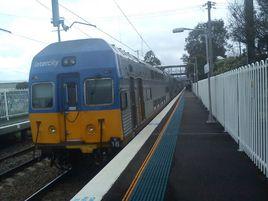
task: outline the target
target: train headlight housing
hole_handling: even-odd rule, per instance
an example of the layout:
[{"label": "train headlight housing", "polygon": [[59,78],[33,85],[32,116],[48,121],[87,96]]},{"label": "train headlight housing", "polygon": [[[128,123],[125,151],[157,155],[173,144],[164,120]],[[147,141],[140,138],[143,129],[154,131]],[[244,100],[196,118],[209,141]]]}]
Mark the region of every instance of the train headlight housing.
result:
[{"label": "train headlight housing", "polygon": [[95,130],[95,126],[93,124],[89,124],[88,126],[87,124],[87,133],[90,134],[94,134],[96,129]]},{"label": "train headlight housing", "polygon": [[56,127],[52,125],[51,126],[50,125],[48,129],[50,134],[55,134],[56,132]]},{"label": "train headlight housing", "polygon": [[76,57],[72,56],[68,56],[70,57],[64,57],[62,60],[62,66],[67,67],[68,66],[72,66],[76,64]]}]

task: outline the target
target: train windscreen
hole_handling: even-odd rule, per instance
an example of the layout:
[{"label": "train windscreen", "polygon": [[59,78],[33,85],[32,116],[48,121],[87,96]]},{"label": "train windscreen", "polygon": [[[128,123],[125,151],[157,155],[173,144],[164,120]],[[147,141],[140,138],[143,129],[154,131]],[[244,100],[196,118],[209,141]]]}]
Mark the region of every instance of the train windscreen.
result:
[{"label": "train windscreen", "polygon": [[35,109],[45,109],[52,108],[53,106],[53,84],[51,83],[40,83],[32,85],[32,107]]},{"label": "train windscreen", "polygon": [[113,102],[113,84],[112,79],[108,78],[104,78],[100,79],[89,79],[85,81],[85,90],[86,104],[89,105],[101,105],[112,104]]}]

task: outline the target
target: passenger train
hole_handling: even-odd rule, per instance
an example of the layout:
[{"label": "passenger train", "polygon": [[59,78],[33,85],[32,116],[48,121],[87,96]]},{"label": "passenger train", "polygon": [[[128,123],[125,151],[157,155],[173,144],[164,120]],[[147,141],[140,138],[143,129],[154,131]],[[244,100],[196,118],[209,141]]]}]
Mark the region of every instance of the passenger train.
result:
[{"label": "passenger train", "polygon": [[33,141],[42,152],[44,154],[52,156],[57,160],[59,164],[64,164],[74,153],[85,154],[98,153],[99,150],[116,148],[125,146],[136,134],[138,130],[145,126],[170,100],[182,90],[182,84],[175,78],[152,66],[141,61],[132,55],[108,43],[102,39],[84,39],[82,40],[77,40],[53,43],[47,46],[33,58],[29,78],[30,99],[29,102],[29,116],[31,125]]}]

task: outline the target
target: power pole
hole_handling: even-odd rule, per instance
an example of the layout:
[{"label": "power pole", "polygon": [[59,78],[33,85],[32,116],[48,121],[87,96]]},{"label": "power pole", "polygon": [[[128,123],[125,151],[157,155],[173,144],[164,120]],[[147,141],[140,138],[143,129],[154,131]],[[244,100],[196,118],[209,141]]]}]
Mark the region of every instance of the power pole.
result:
[{"label": "power pole", "polygon": [[197,82],[196,81],[196,67],[195,63],[193,63],[194,67],[193,78],[193,83]]},{"label": "power pole", "polygon": [[208,16],[207,31],[208,43],[209,63],[208,61],[209,66],[208,79],[208,86],[209,104],[209,114],[208,118],[207,123],[214,123],[215,121],[212,114],[212,109],[211,92],[211,85],[210,78],[213,74],[214,63],[213,62],[213,55],[212,38],[212,32],[211,15],[211,9],[215,4],[214,2],[208,1],[206,4],[208,11]]},{"label": "power pole", "polygon": [[238,42],[239,48],[239,55],[241,58],[242,53],[241,48],[241,42],[240,41]]},{"label": "power pole", "polygon": [[60,26],[63,22],[61,19],[60,21],[59,12],[58,0],[53,0],[51,1],[52,3],[52,23],[54,27],[57,27],[58,38],[58,42],[61,42],[60,30]]},{"label": "power pole", "polygon": [[198,74],[199,73],[198,70],[197,57],[195,57],[195,65],[196,71],[195,69],[196,75],[196,79],[197,91],[197,95],[199,98],[199,88],[198,83],[199,79]]},{"label": "power pole", "polygon": [[246,21],[245,25],[246,41],[247,49],[248,63],[250,63],[254,62],[255,58],[255,34],[254,17],[254,13],[253,0],[244,0],[244,5],[245,23]]}]

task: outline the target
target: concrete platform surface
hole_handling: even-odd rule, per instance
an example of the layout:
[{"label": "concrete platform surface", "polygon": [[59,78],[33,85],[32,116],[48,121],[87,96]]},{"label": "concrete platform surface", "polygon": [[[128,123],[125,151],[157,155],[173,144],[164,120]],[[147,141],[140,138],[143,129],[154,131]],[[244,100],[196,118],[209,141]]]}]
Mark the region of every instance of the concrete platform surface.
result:
[{"label": "concrete platform surface", "polygon": [[8,120],[5,119],[1,119],[0,122],[0,136],[2,135],[6,135],[14,132],[18,132],[22,130],[28,129],[30,127],[30,123],[29,120],[28,115],[22,115],[24,116],[13,117]]},{"label": "concrete platform surface", "polygon": [[[185,106],[183,111],[180,125],[180,129],[177,129],[178,134],[175,150],[172,159],[171,166],[167,175],[168,183],[158,182],[159,188],[165,187],[164,200],[171,201],[268,201],[268,183],[264,176],[255,166],[245,153],[237,151],[238,146],[228,133],[223,132],[223,128],[218,124],[206,124],[208,113],[199,100],[191,92],[185,92]],[[144,176],[137,176],[148,154],[157,140],[161,129],[159,128],[152,134],[113,184],[108,191],[102,198],[102,200],[128,200],[127,193],[130,186],[134,185],[133,189],[137,186],[139,182],[145,182]],[[143,185],[143,188],[153,189],[154,183],[150,186]],[[163,200],[159,198],[150,199],[148,195],[145,200]],[[156,169],[164,166],[156,164]],[[166,135],[170,132],[167,125]],[[104,184],[107,182],[102,179],[100,183]],[[140,200],[132,197],[129,200]],[[168,125],[175,124],[172,120]],[[147,161],[153,160],[153,156]],[[94,184],[92,189],[97,187]],[[145,167],[144,172],[146,171],[147,164]],[[143,192],[140,189],[138,193]],[[111,171],[110,175],[114,174]]]},{"label": "concrete platform surface", "polygon": [[185,106],[182,118],[181,127],[181,132],[178,138],[165,196],[165,200],[192,201],[268,201],[268,184],[263,174],[259,172],[252,161],[242,152],[238,152],[238,146],[229,134],[223,132],[223,128],[217,124],[206,124],[208,113],[197,98],[191,92],[186,92],[185,97]]},{"label": "concrete platform surface", "polygon": [[[137,153],[147,148],[143,148],[148,146],[146,144],[154,139],[154,134],[156,131],[163,123],[176,103],[180,95],[178,95],[147,125],[141,130],[133,140],[129,142],[127,146],[122,149],[99,173],[78,192],[72,199],[72,201],[89,200],[95,200],[93,201],[101,200],[108,191],[112,192],[110,191],[111,187],[116,185],[117,178],[122,178],[123,172],[126,172],[127,167],[132,166],[132,162],[136,163]],[[120,199],[121,195],[117,198],[113,197],[113,199],[109,197],[110,200],[116,200]],[[114,196],[118,196],[116,192]],[[146,156],[146,153],[141,155]],[[124,182],[126,180],[123,178]]]}]

